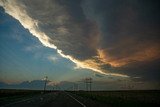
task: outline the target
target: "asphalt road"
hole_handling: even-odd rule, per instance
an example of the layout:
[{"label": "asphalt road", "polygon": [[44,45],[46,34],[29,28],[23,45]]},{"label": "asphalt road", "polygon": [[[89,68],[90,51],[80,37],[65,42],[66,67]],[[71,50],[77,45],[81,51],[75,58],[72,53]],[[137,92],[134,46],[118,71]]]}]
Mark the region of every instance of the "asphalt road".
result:
[{"label": "asphalt road", "polygon": [[68,92],[61,91],[59,92],[55,92],[44,94],[37,95],[32,97],[23,99],[22,97],[22,99],[15,102],[7,102],[7,104],[4,104],[0,106],[1,107],[109,107],[107,106],[102,104],[91,100],[89,99],[85,99],[81,97],[74,95],[73,94]]}]

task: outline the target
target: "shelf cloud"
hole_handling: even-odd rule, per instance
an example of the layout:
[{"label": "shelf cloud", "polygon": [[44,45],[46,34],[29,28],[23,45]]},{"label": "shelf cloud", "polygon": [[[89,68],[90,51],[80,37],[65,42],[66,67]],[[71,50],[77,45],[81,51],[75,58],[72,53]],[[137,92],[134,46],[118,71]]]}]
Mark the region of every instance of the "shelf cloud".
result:
[{"label": "shelf cloud", "polygon": [[[6,13],[7,13],[16,19],[21,23],[24,28],[28,29],[33,36],[37,37],[42,44],[47,47],[51,48],[56,49],[59,54],[63,57],[68,59],[75,63],[78,66],[75,68],[84,68],[88,69],[107,75],[126,77],[132,76],[134,73],[130,72],[131,68],[135,68],[137,64],[143,66],[152,63],[156,63],[160,58],[160,39],[158,35],[160,34],[159,29],[159,25],[156,23],[159,23],[159,18],[158,5],[153,10],[153,5],[148,6],[147,2],[143,3],[140,1],[122,1],[96,0],[91,1],[85,0],[22,0],[1,0],[0,5],[4,8]],[[139,73],[136,75],[144,75]],[[148,73],[144,73],[145,77]]]}]

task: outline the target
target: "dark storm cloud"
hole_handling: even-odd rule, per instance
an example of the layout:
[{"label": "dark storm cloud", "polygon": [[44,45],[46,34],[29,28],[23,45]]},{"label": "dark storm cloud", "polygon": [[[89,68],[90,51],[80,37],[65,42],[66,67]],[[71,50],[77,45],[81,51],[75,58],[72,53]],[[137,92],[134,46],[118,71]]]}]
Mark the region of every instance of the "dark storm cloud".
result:
[{"label": "dark storm cloud", "polygon": [[160,71],[159,73],[160,69],[159,64],[160,64],[160,60],[158,60],[160,59],[148,62],[135,62],[131,64],[129,64],[125,66],[116,68],[115,72],[123,72],[125,74],[132,75],[132,77],[134,77],[138,76],[136,79],[135,77],[136,81],[138,77],[138,80],[145,81],[149,81],[147,80],[151,81],[158,82],[160,81]]},{"label": "dark storm cloud", "polygon": [[[153,66],[159,63],[154,60],[160,60],[160,47],[159,45],[160,41],[159,30],[160,26],[160,22],[159,5],[159,1],[139,0],[99,0],[91,0],[93,1],[85,0],[33,0],[35,1],[24,0],[20,1],[16,0],[15,1],[3,0],[0,5],[3,6],[6,12],[16,18],[26,28],[35,36],[46,46],[57,49],[58,53],[67,58],[76,63],[78,67],[90,69],[102,73],[106,73],[117,76],[124,76],[128,75],[133,76],[140,76],[149,78],[155,78],[154,77],[149,74],[159,74],[158,72],[159,66]],[[139,66],[144,69],[135,68]],[[147,68],[148,65],[154,65]],[[120,75],[125,74],[127,75]]]},{"label": "dark storm cloud", "polygon": [[157,79],[159,78],[159,74],[160,46],[160,32],[159,30],[160,26],[159,1],[141,0],[142,1],[137,0],[131,1],[133,0],[125,0],[121,1],[117,0],[110,1],[112,0],[94,0],[92,1],[85,1],[83,5],[84,11],[87,17],[97,22],[101,30],[101,34],[100,41],[101,41],[100,48],[100,52],[102,60],[103,61],[112,65],[115,66],[113,71],[116,72],[122,73],[134,76],[138,75],[143,77],[144,78]]},{"label": "dark storm cloud", "polygon": [[36,20],[38,20],[38,25],[41,31],[45,32],[45,34],[51,38],[51,42],[55,44],[58,48],[58,49],[63,50],[63,54],[70,55],[80,60],[83,60],[91,58],[91,57],[96,55],[96,50],[92,41],[97,35],[97,29],[95,24],[89,20],[87,20],[85,16],[81,7],[81,0],[66,0],[52,0],[43,1],[45,0],[38,1],[40,0],[29,1],[25,1],[25,0],[21,2],[27,7],[26,10],[30,17]]},{"label": "dark storm cloud", "polygon": [[[101,42],[100,46],[104,53],[107,53],[109,57],[110,56],[116,59],[116,60],[125,59],[124,57],[128,58],[133,56],[137,56],[138,51],[140,55],[141,51],[148,51],[146,50],[149,48],[154,50],[156,50],[152,48],[156,48],[157,52],[150,54],[157,56],[155,57],[160,56],[155,53],[159,53],[159,44],[160,40],[159,36],[160,32],[158,29],[160,28],[160,20],[159,22],[160,15],[158,9],[159,11],[159,6],[157,2],[153,1],[143,1],[133,0],[135,1],[125,0],[122,1],[116,0],[111,1],[107,0],[94,0],[92,1],[87,1],[84,5],[84,10],[90,19],[97,21],[101,29]],[[142,60],[144,59],[146,58],[142,58]],[[143,52],[142,53],[143,56]]]}]

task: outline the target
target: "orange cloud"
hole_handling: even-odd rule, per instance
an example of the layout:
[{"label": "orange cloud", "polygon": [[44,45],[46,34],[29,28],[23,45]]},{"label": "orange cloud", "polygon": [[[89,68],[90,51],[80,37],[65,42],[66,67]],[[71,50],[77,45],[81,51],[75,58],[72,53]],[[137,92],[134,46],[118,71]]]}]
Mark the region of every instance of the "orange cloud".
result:
[{"label": "orange cloud", "polygon": [[[107,51],[107,49],[99,49],[97,50],[98,54],[100,60],[105,63],[108,64],[112,65],[114,67],[119,67],[133,62],[138,61],[149,61],[154,60],[160,58],[160,49],[159,45],[155,44],[152,44],[152,46],[146,46],[145,48],[141,49],[139,49],[139,50],[132,53],[127,56],[122,55],[124,54],[118,55],[121,56],[117,58],[116,56],[110,55]],[[131,48],[133,48],[132,46]]]}]

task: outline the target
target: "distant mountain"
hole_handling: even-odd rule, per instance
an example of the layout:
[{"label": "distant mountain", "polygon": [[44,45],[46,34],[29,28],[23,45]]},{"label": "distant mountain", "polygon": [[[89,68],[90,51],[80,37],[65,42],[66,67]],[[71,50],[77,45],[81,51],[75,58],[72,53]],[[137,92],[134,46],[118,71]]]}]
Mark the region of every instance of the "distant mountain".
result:
[{"label": "distant mountain", "polygon": [[[45,84],[44,80],[34,80],[32,81],[24,81],[20,83],[14,84],[9,84],[2,82],[0,82],[0,89],[22,89],[39,90],[43,90],[44,88],[44,84]],[[52,89],[57,90],[86,90],[86,83],[85,85],[84,81],[71,82],[69,81],[62,81],[56,84],[52,81],[48,81],[46,89],[49,90],[54,90]],[[117,82],[115,81],[93,81],[92,86],[91,85],[93,91],[94,90],[120,90],[127,89],[122,87],[127,85],[123,83],[125,82],[123,81],[117,80]],[[130,89],[144,89],[142,88],[144,87],[140,88],[141,84],[136,85],[132,84],[136,87],[131,87]],[[128,90],[129,88],[127,86]],[[134,88],[137,87],[139,88]],[[129,87],[129,84],[128,85]],[[154,90],[154,87],[153,88]]]},{"label": "distant mountain", "polygon": [[[0,89],[32,89],[39,90],[43,90],[44,86],[44,81],[42,80],[34,80],[32,81],[28,82],[30,81],[25,81],[20,83],[14,84],[9,84],[2,82],[0,82]],[[48,89],[52,89],[52,86],[48,85],[47,88]]]},{"label": "distant mountain", "polygon": [[[0,82],[0,89],[24,89],[39,90],[43,90],[44,86],[44,84],[45,84],[43,80],[35,80],[31,81],[24,81],[20,83],[9,84],[2,82]],[[50,82],[52,83],[50,80],[47,85],[47,88],[45,89],[51,90],[53,89],[58,90],[56,89],[60,90],[58,89],[63,90],[63,89],[66,90],[72,90],[74,89],[74,85],[78,86],[76,85],[78,84],[80,85],[78,85],[80,89],[84,89],[84,84],[80,83],[76,83],[67,81],[62,81],[56,85],[49,84]]]}]

